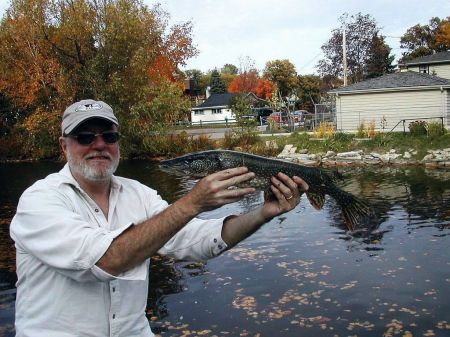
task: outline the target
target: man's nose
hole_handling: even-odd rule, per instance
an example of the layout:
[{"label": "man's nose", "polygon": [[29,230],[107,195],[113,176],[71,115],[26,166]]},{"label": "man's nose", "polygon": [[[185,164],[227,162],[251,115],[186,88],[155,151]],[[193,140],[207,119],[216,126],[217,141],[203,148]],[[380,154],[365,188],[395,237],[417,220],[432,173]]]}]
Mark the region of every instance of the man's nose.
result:
[{"label": "man's nose", "polygon": [[95,148],[102,148],[106,147],[107,144],[103,138],[102,134],[96,134],[93,142],[91,146]]}]

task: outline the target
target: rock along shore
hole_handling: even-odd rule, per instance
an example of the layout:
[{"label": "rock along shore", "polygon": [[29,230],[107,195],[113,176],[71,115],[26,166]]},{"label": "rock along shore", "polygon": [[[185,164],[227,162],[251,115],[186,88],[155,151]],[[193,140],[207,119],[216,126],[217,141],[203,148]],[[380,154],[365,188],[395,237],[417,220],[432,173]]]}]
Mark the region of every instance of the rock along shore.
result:
[{"label": "rock along shore", "polygon": [[421,159],[412,159],[418,153],[412,149],[403,153],[398,153],[394,148],[386,153],[380,153],[372,152],[366,155],[362,150],[338,153],[331,151],[324,153],[319,153],[311,154],[305,149],[298,150],[291,144],[287,144],[277,157],[281,159],[292,161],[307,166],[321,166],[325,167],[340,166],[369,166],[373,165],[384,166],[424,166],[428,168],[443,168],[450,169],[450,148],[439,150],[428,150],[426,155]]}]

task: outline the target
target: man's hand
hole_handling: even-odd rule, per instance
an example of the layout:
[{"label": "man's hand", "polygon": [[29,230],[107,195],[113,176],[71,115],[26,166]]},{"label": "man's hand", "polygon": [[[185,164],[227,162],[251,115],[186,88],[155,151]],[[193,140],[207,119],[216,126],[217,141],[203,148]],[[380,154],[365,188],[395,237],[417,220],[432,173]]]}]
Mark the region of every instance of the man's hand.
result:
[{"label": "man's hand", "polygon": [[246,167],[238,167],[217,172],[207,176],[200,180],[191,191],[182,198],[184,203],[190,204],[196,214],[206,211],[217,208],[223,205],[241,200],[246,195],[255,192],[255,188],[236,188],[230,189],[230,187],[238,185],[238,184],[252,179],[256,175],[248,170]]},{"label": "man's hand", "polygon": [[300,178],[295,176],[292,179],[286,175],[280,172],[277,176],[271,178],[272,185],[271,186],[272,195],[266,198],[262,211],[264,218],[269,219],[291,210],[297,206],[300,201],[301,195],[308,190],[309,187],[307,183]]},{"label": "man's hand", "polygon": [[229,249],[256,231],[265,223],[269,221],[274,217],[291,210],[298,204],[302,193],[307,191],[309,187],[306,182],[299,178],[294,176],[292,179],[280,172],[276,177],[272,177],[272,182],[271,189],[273,194],[270,198],[266,198],[264,205],[248,213],[237,216],[230,217],[225,220],[222,232],[222,237],[227,244]]}]

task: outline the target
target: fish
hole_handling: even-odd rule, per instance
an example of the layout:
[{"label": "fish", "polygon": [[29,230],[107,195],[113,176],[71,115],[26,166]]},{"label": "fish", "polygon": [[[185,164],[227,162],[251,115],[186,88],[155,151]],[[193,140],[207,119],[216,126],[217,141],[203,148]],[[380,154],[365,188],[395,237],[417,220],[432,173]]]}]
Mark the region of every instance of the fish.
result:
[{"label": "fish", "polygon": [[218,171],[243,166],[247,167],[250,171],[255,173],[255,177],[251,180],[243,183],[239,187],[252,187],[270,194],[271,178],[281,172],[291,177],[296,176],[300,177],[308,184],[309,188],[305,195],[313,207],[318,210],[323,209],[326,194],[334,199],[340,207],[348,230],[353,231],[364,218],[373,215],[373,209],[367,202],[338,187],[335,182],[342,177],[337,174],[331,174],[320,168],[305,166],[295,163],[232,150],[209,150],[191,153],[170,159],[161,160],[159,165],[162,170],[171,173],[191,176],[195,178],[200,178]]}]

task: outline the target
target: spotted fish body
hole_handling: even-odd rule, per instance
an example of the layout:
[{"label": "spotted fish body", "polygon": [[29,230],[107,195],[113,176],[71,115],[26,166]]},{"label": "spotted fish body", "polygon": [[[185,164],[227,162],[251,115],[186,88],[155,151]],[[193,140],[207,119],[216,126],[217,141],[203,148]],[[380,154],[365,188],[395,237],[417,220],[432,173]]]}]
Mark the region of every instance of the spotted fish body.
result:
[{"label": "spotted fish body", "polygon": [[185,175],[190,175],[196,177],[202,177],[218,171],[241,166],[247,167],[250,171],[255,173],[255,178],[250,181],[243,183],[241,187],[252,187],[266,192],[270,192],[271,178],[281,172],[291,177],[295,175],[301,178],[309,185],[309,189],[306,194],[311,204],[317,209],[321,209],[325,201],[325,195],[332,197],[340,205],[348,229],[353,230],[360,221],[365,217],[372,214],[372,210],[366,203],[335,185],[333,177],[328,174],[324,171],[318,168],[305,166],[289,162],[236,151],[222,150],[212,150],[193,153],[171,159],[161,161],[160,166],[163,170],[172,171]]}]

